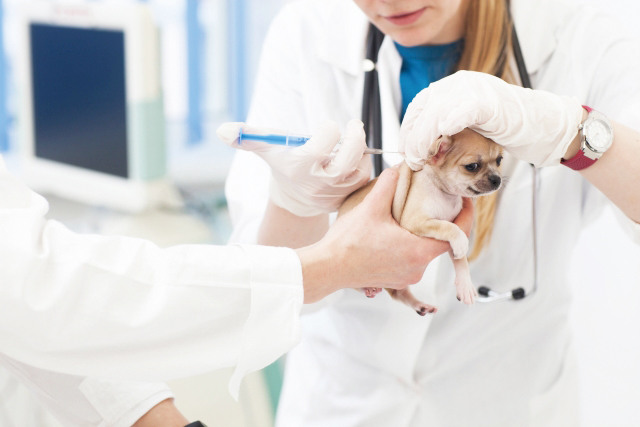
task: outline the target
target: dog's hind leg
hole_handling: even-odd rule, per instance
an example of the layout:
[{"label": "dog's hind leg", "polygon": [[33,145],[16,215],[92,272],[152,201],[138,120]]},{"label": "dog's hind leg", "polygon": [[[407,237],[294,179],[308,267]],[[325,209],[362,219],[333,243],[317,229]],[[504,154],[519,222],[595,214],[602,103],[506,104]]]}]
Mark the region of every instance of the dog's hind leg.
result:
[{"label": "dog's hind leg", "polygon": [[391,289],[385,288],[389,293],[393,299],[397,300],[407,305],[416,311],[419,315],[423,316],[429,313],[437,313],[437,307],[430,305],[424,303],[420,301],[410,292],[409,288],[398,290]]}]

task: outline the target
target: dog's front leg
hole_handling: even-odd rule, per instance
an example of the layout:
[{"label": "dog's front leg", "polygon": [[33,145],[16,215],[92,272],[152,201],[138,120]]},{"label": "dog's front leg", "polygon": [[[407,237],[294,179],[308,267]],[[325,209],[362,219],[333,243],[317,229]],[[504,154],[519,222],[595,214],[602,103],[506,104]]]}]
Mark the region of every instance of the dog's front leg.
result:
[{"label": "dog's front leg", "polygon": [[466,234],[456,225],[448,221],[431,219],[420,223],[414,224],[405,227],[414,234],[449,242],[451,247],[449,253],[453,261],[456,277],[456,288],[457,298],[465,304],[473,304],[477,295],[470,278],[468,263],[466,257],[469,243]]},{"label": "dog's front leg", "polygon": [[456,259],[452,251],[449,251],[449,255],[453,263],[455,272],[455,282],[457,297],[460,301],[468,305],[472,305],[474,303],[477,296],[477,292],[471,281],[467,257]]},{"label": "dog's front leg", "polygon": [[414,234],[424,237],[435,238],[435,239],[449,242],[455,259],[460,259],[465,257],[468,251],[469,244],[467,236],[458,226],[451,222],[443,220],[430,219],[426,221],[417,221],[413,224],[400,224],[405,228]]}]

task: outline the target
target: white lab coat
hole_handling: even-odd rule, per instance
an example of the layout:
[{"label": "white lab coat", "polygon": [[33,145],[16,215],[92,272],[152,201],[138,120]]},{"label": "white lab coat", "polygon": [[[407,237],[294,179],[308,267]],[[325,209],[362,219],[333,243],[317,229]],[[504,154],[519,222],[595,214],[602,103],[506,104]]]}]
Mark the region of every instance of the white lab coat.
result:
[{"label": "white lab coat", "polygon": [[[2,388],[2,400],[5,404],[0,410],[0,425],[4,427],[13,425],[20,426],[41,426],[42,411],[37,410],[44,406],[64,427],[129,427],[161,401],[175,397],[165,383],[148,383],[129,381],[111,381],[57,373],[32,367],[0,354],[0,364],[8,370],[0,372],[0,382],[10,384],[11,374],[34,395],[38,398],[39,403],[23,394],[24,390],[16,386]],[[9,407],[6,403],[12,403],[16,400],[20,407]]]},{"label": "white lab coat", "polygon": [[[29,366],[68,374],[120,380],[156,381],[185,377],[224,367],[236,366],[229,389],[236,399],[241,378],[248,373],[268,365],[298,342],[300,334],[299,314],[303,300],[302,273],[299,259],[292,249],[236,245],[230,246],[186,245],[163,249],[141,239],[74,234],[56,221],[45,220],[48,205],[45,199],[31,191],[7,171],[0,156],[0,353]],[[83,383],[86,390],[108,395],[108,388],[98,383]]]},{"label": "white lab coat", "polygon": [[[357,291],[347,290],[331,306],[303,318],[303,342],[289,353],[277,423],[278,427],[317,426],[348,427],[461,426],[568,426],[577,425],[577,376],[568,317],[571,295],[566,276],[566,266],[580,230],[608,203],[605,197],[574,171],[558,165],[539,170],[539,291],[521,302],[499,302],[465,307],[455,300],[453,265],[441,257],[429,266],[423,280],[412,288],[416,296],[439,307],[438,314],[422,318],[384,293],[370,300]],[[363,82],[362,65],[368,21],[351,0],[305,0],[288,4],[276,18],[265,41],[248,123],[310,134],[324,119],[334,119],[343,129],[349,119],[360,117]],[[533,87],[573,97],[622,123],[640,131],[640,51],[615,22],[592,9],[550,0],[513,0],[514,16]],[[533,267],[531,213],[532,167],[508,156],[503,164],[509,182],[501,192],[492,239],[480,258],[471,264],[471,276],[477,286],[485,284],[500,292],[518,287],[531,288]],[[253,243],[267,202],[268,166],[252,153],[237,152],[227,183],[227,197],[235,229],[231,241]],[[397,151],[401,97],[398,78],[402,61],[388,37],[381,48],[378,65],[383,119],[383,149]],[[618,212],[629,233],[640,241],[640,226]],[[384,155],[388,164],[398,163],[398,156]]]}]

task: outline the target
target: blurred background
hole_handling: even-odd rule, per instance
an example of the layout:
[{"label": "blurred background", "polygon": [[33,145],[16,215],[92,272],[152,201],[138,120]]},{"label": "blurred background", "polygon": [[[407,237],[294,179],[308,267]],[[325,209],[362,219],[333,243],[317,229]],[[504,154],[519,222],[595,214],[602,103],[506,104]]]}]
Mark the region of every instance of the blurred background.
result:
[{"label": "blurred background", "polygon": [[[130,235],[149,239],[162,246],[184,243],[225,244],[231,231],[223,191],[224,182],[234,152],[216,139],[215,129],[225,121],[243,121],[247,113],[262,42],[270,21],[287,0],[85,0],[53,1],[1,0],[0,5],[0,150],[11,171],[32,183],[51,202],[49,217],[61,221],[76,232]],[[31,81],[24,75],[25,66],[39,59],[28,55],[28,21],[52,24],[49,14],[63,16],[60,22],[81,27],[102,22],[99,15],[90,24],[82,23],[82,7],[99,5],[127,7],[144,4],[151,21],[128,19],[126,31],[136,31],[136,26],[157,28],[157,35],[133,36],[144,49],[131,45],[128,38],[126,48],[145,57],[147,62],[134,70],[127,68],[125,74],[149,86],[142,95],[127,87],[124,102],[129,110],[156,101],[164,127],[162,134],[153,133],[150,109],[137,121],[140,133],[128,139],[126,150],[127,170],[119,180],[103,179],[99,173],[82,174],[70,159],[68,168],[50,170],[48,162],[29,165],[50,144],[55,144],[55,131],[44,129],[24,130],[44,120],[35,104],[35,116],[25,121],[25,89]],[[572,314],[582,381],[582,419],[585,426],[640,426],[640,415],[635,406],[640,396],[640,334],[637,329],[640,319],[636,305],[640,298],[640,249],[628,240],[615,222],[610,210],[584,232],[572,261],[571,274],[577,300]],[[232,370],[225,370],[170,383],[177,397],[177,405],[188,418],[201,420],[210,426],[246,427],[271,425],[280,387],[282,361],[245,379],[238,404],[228,395],[227,384]],[[0,369],[0,427],[52,427],[60,424],[8,373]],[[592,4],[615,16],[640,43],[640,3],[636,0],[572,0]],[[109,199],[77,190],[85,179],[93,179],[109,191],[120,188],[146,203],[113,207]],[[64,176],[66,188],[41,186],[53,176]],[[157,157],[158,172],[149,174],[144,158]],[[149,53],[153,44],[157,44],[158,56]],[[598,260],[585,270],[585,260]],[[115,25],[105,17],[105,28]],[[52,5],[59,9],[42,12]],[[161,196],[152,188],[162,187]]]}]

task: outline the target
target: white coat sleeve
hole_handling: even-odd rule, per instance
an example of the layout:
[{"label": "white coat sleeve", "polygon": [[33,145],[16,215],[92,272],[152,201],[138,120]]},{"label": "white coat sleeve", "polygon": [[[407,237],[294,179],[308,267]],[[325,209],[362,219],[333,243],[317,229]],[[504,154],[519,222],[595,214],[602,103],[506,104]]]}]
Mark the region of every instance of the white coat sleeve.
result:
[{"label": "white coat sleeve", "polygon": [[[579,58],[585,62],[578,68],[584,71],[583,80],[589,84],[589,95],[585,104],[603,113],[611,119],[640,132],[640,80],[637,73],[640,68],[640,42],[626,35],[619,24],[614,19],[602,14],[592,14],[592,21],[585,22],[585,35],[581,39],[583,43]],[[585,188],[583,194],[583,206],[587,220],[593,217],[595,212],[599,212],[604,204],[610,203],[601,192],[585,180]],[[621,210],[611,203],[617,218],[630,237],[640,244],[640,225],[624,214]],[[599,52],[592,52],[591,38],[600,38],[608,41]]]},{"label": "white coat sleeve", "polygon": [[[309,133],[308,124],[304,113],[305,109],[303,97],[299,90],[302,86],[301,59],[310,54],[301,51],[300,42],[301,32],[296,26],[300,20],[295,16],[295,5],[287,5],[274,19],[270,27],[263,46],[247,122],[251,125],[285,130],[298,133]],[[256,244],[257,235],[268,201],[268,189],[271,172],[266,162],[253,153],[237,150],[225,186],[225,192],[233,227],[233,231],[230,242]]]},{"label": "white coat sleeve", "polygon": [[31,191],[7,171],[0,157],[0,352],[28,365],[57,372],[114,379],[153,381],[184,377],[224,367],[237,366],[229,389],[236,397],[242,376],[269,364],[297,343],[300,336],[299,314],[303,300],[301,264],[294,250],[283,248],[237,246],[185,245],[162,249],[142,239],[75,234],[57,222],[44,219],[49,206],[45,199]]},{"label": "white coat sleeve", "polygon": [[0,354],[0,364],[8,370],[37,397],[42,404],[66,427],[129,427],[160,402],[175,397],[165,383],[143,383],[132,381],[109,381],[57,373],[32,367]]}]

